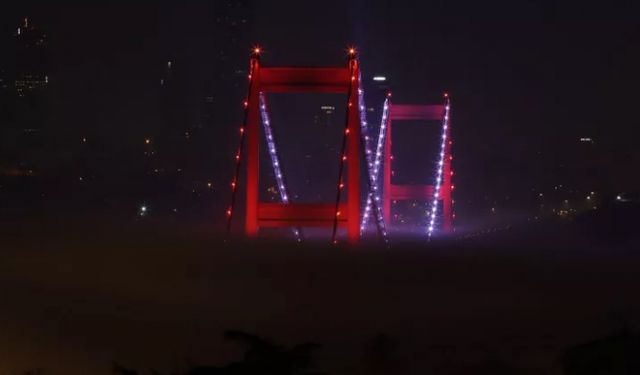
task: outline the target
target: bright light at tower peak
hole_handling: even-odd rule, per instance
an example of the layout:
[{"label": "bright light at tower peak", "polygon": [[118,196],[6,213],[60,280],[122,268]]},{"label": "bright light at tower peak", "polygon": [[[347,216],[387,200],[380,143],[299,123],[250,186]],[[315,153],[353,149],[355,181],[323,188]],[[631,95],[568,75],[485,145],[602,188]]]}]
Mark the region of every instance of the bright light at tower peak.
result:
[{"label": "bright light at tower peak", "polygon": [[253,49],[253,53],[257,55],[259,55],[261,52],[261,47],[259,46],[255,46]]},{"label": "bright light at tower peak", "polygon": [[355,55],[356,53],[356,48],[354,47],[349,47],[348,51],[349,55]]}]

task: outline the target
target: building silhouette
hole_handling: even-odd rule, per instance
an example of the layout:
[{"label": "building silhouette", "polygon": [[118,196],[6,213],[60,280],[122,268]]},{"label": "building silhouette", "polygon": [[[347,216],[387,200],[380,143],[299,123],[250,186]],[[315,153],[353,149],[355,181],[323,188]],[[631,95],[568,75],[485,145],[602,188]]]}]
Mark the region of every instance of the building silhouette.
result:
[{"label": "building silhouette", "polygon": [[47,54],[47,35],[42,31],[31,24],[28,18],[24,18],[17,30],[15,34],[16,57],[14,86],[18,96],[24,97],[40,90],[45,89],[49,81],[48,73]]}]

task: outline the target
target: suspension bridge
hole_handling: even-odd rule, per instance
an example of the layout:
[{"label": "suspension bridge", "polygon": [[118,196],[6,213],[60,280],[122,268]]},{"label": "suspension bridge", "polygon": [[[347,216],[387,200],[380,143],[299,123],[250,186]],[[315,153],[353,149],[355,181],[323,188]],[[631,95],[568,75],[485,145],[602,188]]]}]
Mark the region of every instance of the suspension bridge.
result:
[{"label": "suspension bridge", "polygon": [[[407,200],[419,200],[430,202],[424,214],[427,220],[423,236],[429,240],[436,232],[449,233],[453,230],[453,206],[451,118],[451,104],[449,96],[445,92],[442,104],[424,105],[393,103],[389,93],[382,106],[382,114],[377,136],[373,135],[368,122],[359,60],[355,48],[349,48],[346,65],[337,67],[303,67],[267,66],[262,64],[260,47],[255,47],[250,57],[247,94],[243,103],[244,115],[239,131],[239,143],[235,155],[235,172],[231,184],[231,198],[227,212],[227,235],[231,235],[233,219],[236,215],[238,191],[244,189],[244,218],[243,235],[249,238],[257,237],[261,228],[289,228],[297,241],[303,241],[304,228],[331,228],[331,243],[336,244],[341,239],[340,230],[345,230],[348,243],[356,244],[363,236],[373,232],[382,242],[389,243],[388,227],[392,221],[392,202]],[[346,94],[345,114],[335,187],[335,200],[322,203],[293,202],[287,187],[268,108],[267,97],[268,93],[317,93]],[[441,121],[439,149],[434,152],[434,165],[423,166],[426,173],[432,176],[432,185],[400,185],[392,183],[392,126],[399,126],[406,120]],[[259,154],[262,128],[277,187],[279,202],[265,202],[259,200]],[[363,188],[361,172],[361,162],[366,164]],[[242,183],[243,164],[246,172]],[[382,171],[382,185],[379,179]]]}]

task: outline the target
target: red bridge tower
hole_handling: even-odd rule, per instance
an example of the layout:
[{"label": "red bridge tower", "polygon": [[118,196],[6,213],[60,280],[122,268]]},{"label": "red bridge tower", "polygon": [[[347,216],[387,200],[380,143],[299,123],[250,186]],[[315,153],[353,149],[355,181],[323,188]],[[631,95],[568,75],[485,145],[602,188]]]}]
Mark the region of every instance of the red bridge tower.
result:
[{"label": "red bridge tower", "polygon": [[[398,185],[392,184],[392,125],[396,122],[404,120],[442,121],[445,114],[445,105],[423,105],[393,104],[390,101],[385,138],[383,181],[383,213],[386,223],[390,226],[392,214],[392,201],[405,200],[422,200],[432,202],[435,189],[433,185]],[[450,125],[445,129],[446,141],[444,149],[442,176],[442,182],[438,196],[442,206],[442,230],[446,233],[452,231],[453,227],[452,192],[453,188],[451,163],[452,159],[451,148]],[[426,172],[432,172],[432,166],[423,166]]]},{"label": "red bridge tower", "polygon": [[[260,49],[256,48],[250,60],[249,89],[245,103],[245,117],[241,132],[241,144],[236,157],[236,177],[232,182],[232,202],[227,214],[230,226],[238,183],[241,155],[246,136],[246,212],[244,230],[247,237],[256,237],[260,227],[339,227],[346,228],[349,242],[358,242],[360,235],[360,139],[361,126],[358,108],[358,91],[360,87],[359,63],[354,49],[349,49],[349,58],[347,64],[341,67],[274,67],[262,66],[260,59]],[[347,112],[345,122],[343,152],[341,156],[341,171],[337,186],[337,199],[335,203],[319,204],[291,203],[272,203],[259,201],[259,178],[260,98],[261,93],[336,93],[347,94]],[[340,195],[346,186],[346,202],[341,201]],[[346,167],[346,181],[342,175],[342,167]]]}]

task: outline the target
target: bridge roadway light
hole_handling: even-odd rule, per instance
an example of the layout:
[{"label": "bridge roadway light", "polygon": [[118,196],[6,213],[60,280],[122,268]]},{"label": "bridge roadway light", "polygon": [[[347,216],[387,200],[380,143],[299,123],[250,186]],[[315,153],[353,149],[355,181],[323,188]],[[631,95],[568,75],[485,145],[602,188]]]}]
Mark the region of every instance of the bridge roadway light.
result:
[{"label": "bridge roadway light", "polygon": [[386,81],[386,77],[384,76],[374,76],[373,79],[373,81],[379,82],[383,82]]}]

